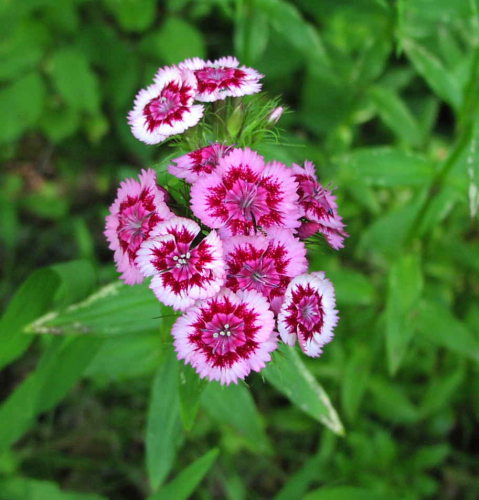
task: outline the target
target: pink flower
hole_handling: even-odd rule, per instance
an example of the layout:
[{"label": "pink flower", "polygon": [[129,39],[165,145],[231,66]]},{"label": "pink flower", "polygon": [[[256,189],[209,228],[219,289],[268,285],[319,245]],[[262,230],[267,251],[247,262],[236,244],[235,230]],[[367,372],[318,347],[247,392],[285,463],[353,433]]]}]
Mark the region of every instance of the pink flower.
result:
[{"label": "pink flower", "polygon": [[191,206],[194,214],[207,226],[221,229],[221,235],[254,234],[259,227],[265,230],[275,227],[297,228],[300,224],[297,203],[297,184],[294,180],[291,170],[276,161],[265,165],[261,156],[249,149],[234,149],[231,153],[220,161],[215,171],[198,179],[192,186],[191,195]]},{"label": "pink flower", "polygon": [[281,106],[277,107],[270,113],[270,114],[268,118],[268,122],[273,124],[277,123],[283,114],[284,110],[285,109]]},{"label": "pink flower", "polygon": [[293,345],[297,338],[302,351],[309,356],[316,357],[322,353],[322,346],[331,341],[333,336],[333,330],[338,320],[338,314],[335,308],[335,297],[333,285],[325,276],[323,272],[315,272],[310,274],[305,274],[298,276],[291,281],[286,291],[285,298],[278,317],[278,328],[281,338],[286,344]]},{"label": "pink flower", "polygon": [[150,233],[150,238],[143,243],[138,253],[136,262],[142,273],[146,276],[153,276],[150,287],[161,302],[176,309],[183,310],[192,305],[196,300],[211,297],[218,293],[224,281],[224,266],[222,244],[215,230],[211,232],[194,247],[193,243],[200,231],[200,226],[190,219],[175,216],[164,222],[157,224]]},{"label": "pink flower", "polygon": [[337,249],[344,247],[343,241],[348,235],[344,230],[344,224],[337,210],[336,197],[328,190],[323,187],[317,180],[314,163],[306,161],[303,168],[293,163],[293,170],[298,186],[299,204],[301,208],[301,216],[307,219],[301,226],[297,234],[302,238],[307,238],[318,232],[322,233],[332,248]]},{"label": "pink flower", "polygon": [[205,61],[199,58],[188,59],[178,66],[193,71],[197,80],[197,93],[194,99],[204,102],[210,102],[223,99],[229,96],[236,97],[257,93],[262,89],[259,80],[264,77],[254,69],[243,66],[239,67],[239,61],[233,57],[224,57],[215,61]]},{"label": "pink flower", "polygon": [[188,128],[197,124],[203,114],[203,105],[193,105],[194,98],[196,91],[196,79],[191,72],[172,67],[166,67],[159,70],[152,85],[140,91],[136,97],[133,110],[128,114],[128,121],[131,127],[133,135],[138,139],[148,144],[156,144],[166,139],[167,137],[181,133]]},{"label": "pink flower", "polygon": [[178,178],[182,178],[191,183],[197,180],[200,176],[213,172],[221,158],[225,156],[232,148],[219,143],[215,143],[194,151],[173,160],[174,165],[168,167],[170,173]]},{"label": "pink flower", "polygon": [[291,279],[307,270],[306,249],[303,243],[293,236],[290,230],[284,229],[275,229],[268,232],[268,237],[262,236],[235,236],[224,241],[224,248],[227,271],[226,287],[234,291],[254,289],[270,300],[272,309],[275,313],[279,312],[285,291]]},{"label": "pink flower", "polygon": [[271,358],[270,354],[276,347],[276,335],[273,331],[274,327],[274,318],[267,301],[263,296],[252,290],[235,293],[224,288],[218,295],[197,303],[176,321],[172,329],[174,343],[179,359],[183,359],[194,367],[200,377],[218,381],[222,384],[229,384],[247,376],[251,370],[260,371]]},{"label": "pink flower", "polygon": [[148,238],[153,227],[158,223],[170,218],[172,214],[164,201],[164,194],[158,187],[156,183],[156,173],[150,169],[141,171],[139,182],[133,179],[128,179],[122,182],[118,190],[116,199],[110,208],[110,213],[106,218],[106,228],[104,233],[109,243],[109,248],[114,250],[114,257],[118,271],[122,273],[121,278],[128,284],[142,283],[144,277],[135,264],[137,252],[142,242]]}]

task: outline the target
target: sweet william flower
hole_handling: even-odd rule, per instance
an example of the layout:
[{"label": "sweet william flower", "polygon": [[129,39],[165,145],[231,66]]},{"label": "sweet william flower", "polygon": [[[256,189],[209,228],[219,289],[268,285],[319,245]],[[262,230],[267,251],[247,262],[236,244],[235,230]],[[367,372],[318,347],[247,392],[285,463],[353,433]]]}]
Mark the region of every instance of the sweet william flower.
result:
[{"label": "sweet william flower", "polygon": [[197,124],[203,114],[203,106],[193,104],[196,91],[196,80],[192,72],[174,67],[160,68],[154,79],[154,83],[139,92],[135,99],[133,110],[128,114],[128,119],[133,135],[139,140],[148,144],[158,144],[170,136],[178,134]]},{"label": "sweet william flower", "polygon": [[265,297],[252,290],[233,292],[224,288],[217,296],[199,302],[187,310],[185,314],[177,320],[172,329],[175,348],[179,358],[192,365],[201,377],[219,381],[222,384],[229,384],[245,378],[251,371],[260,371],[271,358],[270,353],[277,347],[273,314]]},{"label": "sweet william flower", "polygon": [[233,291],[253,289],[265,296],[270,302],[273,312],[278,313],[287,287],[291,279],[307,271],[306,249],[304,243],[295,238],[290,230],[284,229],[272,229],[267,236],[235,236],[225,240],[224,245],[227,278],[225,286]]},{"label": "sweet william flower", "polygon": [[199,58],[194,58],[186,60],[179,65],[180,68],[187,69],[193,72],[197,80],[197,92],[195,98],[197,101],[210,102],[224,99],[229,96],[236,97],[257,93],[261,90],[261,85],[258,81],[264,76],[252,68],[239,65],[239,61],[234,57],[229,56],[213,61],[205,61]]},{"label": "sweet william flower", "polygon": [[290,169],[278,162],[269,163],[265,165],[262,157],[249,149],[233,149],[226,157],[221,159],[215,171],[198,179],[193,185],[191,191],[191,207],[194,214],[206,225],[213,228],[220,228],[221,236],[255,234],[259,228],[266,230],[276,227],[297,228],[300,224],[297,204],[298,196],[296,191],[298,186],[294,179]]},{"label": "sweet william flower", "polygon": [[195,300],[211,297],[218,293],[224,281],[224,265],[222,244],[216,231],[212,231],[195,246],[194,242],[201,229],[195,221],[186,218],[174,216],[165,222],[160,222],[152,229],[148,240],[144,241],[138,252],[136,262],[143,275],[153,277],[150,286],[158,299],[165,304],[179,310],[184,310],[193,304]]},{"label": "sweet william flower", "polygon": [[299,237],[303,239],[307,238],[317,233],[322,233],[325,238],[331,247],[337,250],[344,246],[344,238],[348,236],[344,229],[344,224],[341,217],[338,213],[336,198],[333,194],[319,183],[316,176],[315,167],[312,162],[306,161],[303,168],[293,163],[293,172],[298,185],[299,206],[301,211],[301,216],[305,219],[298,231]]},{"label": "sweet william flower", "polygon": [[106,218],[106,228],[104,233],[109,243],[109,248],[114,250],[114,260],[124,282],[131,285],[140,283],[145,279],[135,263],[136,256],[142,242],[148,238],[154,226],[158,223],[166,220],[173,216],[164,200],[164,191],[157,186],[155,172],[149,168],[148,170],[142,170],[138,182],[134,179],[128,179],[122,182],[118,190],[116,199],[110,208],[110,213]]},{"label": "sweet william flower", "polygon": [[309,356],[316,357],[322,353],[322,346],[331,341],[333,336],[333,332],[338,320],[338,314],[335,308],[335,295],[333,285],[325,276],[324,272],[315,272],[310,274],[305,274],[295,277],[290,283],[286,291],[284,301],[278,316],[278,329],[282,340],[289,345],[294,345],[297,339],[303,352]]},{"label": "sweet william flower", "polygon": [[204,174],[208,174],[213,172],[218,164],[219,160],[225,156],[232,148],[228,146],[218,143],[215,143],[186,154],[172,161],[173,164],[168,167],[169,172],[176,177],[184,179],[191,184]]}]

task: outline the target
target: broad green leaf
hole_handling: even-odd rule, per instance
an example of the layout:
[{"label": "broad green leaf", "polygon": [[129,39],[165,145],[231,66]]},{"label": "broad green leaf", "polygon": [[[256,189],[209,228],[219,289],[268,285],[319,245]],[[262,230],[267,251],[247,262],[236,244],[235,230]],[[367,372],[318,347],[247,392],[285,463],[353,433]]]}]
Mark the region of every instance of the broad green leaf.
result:
[{"label": "broad green leaf", "polygon": [[55,333],[59,334],[84,333],[107,336],[157,330],[166,324],[163,316],[172,316],[171,310],[162,306],[151,291],[146,285],[128,286],[117,281],[100,289],[83,301],[70,306],[63,311],[52,313],[40,319],[27,327],[27,331],[35,333]]},{"label": "broad green leaf", "polygon": [[60,103],[55,101],[47,102],[46,108],[41,117],[40,122],[41,129],[49,138],[51,140],[56,143],[72,135],[79,128],[81,115],[80,111],[64,103]]},{"label": "broad green leaf", "polygon": [[206,55],[206,49],[202,34],[194,26],[179,18],[169,17],[164,21],[159,30],[149,35],[143,40],[141,45],[145,53],[150,55],[156,59],[159,55],[166,64],[175,64],[180,62],[185,59],[192,57],[199,57],[204,58]]},{"label": "broad green leaf", "polygon": [[268,19],[267,15],[256,6],[257,0],[250,2],[240,1],[236,20],[234,37],[235,51],[243,64],[250,65],[254,64],[262,55],[267,45],[269,32]]},{"label": "broad green leaf", "polygon": [[337,159],[345,170],[341,175],[355,177],[360,177],[371,185],[385,187],[408,186],[423,186],[430,182],[434,174],[434,170],[432,164],[426,159],[420,155],[409,153],[389,147],[374,147],[370,148],[359,149]]},{"label": "broad green leaf", "polygon": [[389,370],[391,374],[395,374],[401,363],[414,331],[416,309],[423,286],[423,279],[420,259],[417,254],[403,254],[393,263],[388,276],[388,290],[386,306],[386,347]]},{"label": "broad green leaf", "polygon": [[24,333],[23,327],[49,310],[53,303],[54,298],[61,281],[59,275],[51,269],[46,268],[35,271],[22,285],[11,300],[0,322],[0,368],[11,362],[20,356],[34,339],[33,335]]},{"label": "broad green leaf", "polygon": [[403,46],[408,57],[418,72],[424,79],[438,96],[447,103],[452,106],[453,109],[458,110],[462,101],[462,91],[459,83],[452,73],[445,68],[441,61],[424,47],[409,39],[403,40]]},{"label": "broad green leaf", "polygon": [[344,267],[337,269],[328,269],[328,278],[334,283],[336,294],[336,298],[339,304],[356,305],[365,305],[372,304],[376,298],[375,290],[370,280],[364,275],[354,270]]},{"label": "broad green leaf", "polygon": [[214,463],[218,455],[218,449],[212,449],[183,470],[172,480],[169,483],[162,487],[152,496],[147,500],[161,500],[165,499],[186,500],[190,497],[206,475]]},{"label": "broad green leaf", "polygon": [[22,436],[34,422],[38,415],[53,408],[68,392],[79,379],[100,346],[100,341],[96,339],[78,337],[76,338],[55,338],[40,360],[36,369],[23,381],[0,407],[0,452],[5,450]]},{"label": "broad green leaf", "polygon": [[0,480],[0,500],[107,500],[106,497],[91,493],[84,493],[62,490],[60,486],[53,482],[34,479],[21,477],[16,477]]},{"label": "broad green leaf", "polygon": [[421,132],[418,123],[406,105],[394,91],[387,88],[377,85],[370,88],[369,93],[376,107],[378,114],[384,122],[394,133],[399,139],[412,146],[418,146],[421,142]]},{"label": "broad green leaf", "polygon": [[262,453],[271,453],[271,445],[267,436],[264,430],[264,423],[261,416],[249,391],[244,385],[236,384],[232,384],[228,386],[222,386],[216,383],[208,383],[202,395],[202,405],[204,409],[214,420],[223,425],[230,426],[242,436],[253,450]]},{"label": "broad green leaf", "polygon": [[479,340],[467,327],[464,323],[457,319],[447,306],[447,305],[425,300],[420,305],[416,322],[418,330],[424,338],[437,345],[448,349],[473,360],[479,363]]},{"label": "broad green leaf", "polygon": [[41,77],[36,73],[31,73],[17,80],[8,86],[0,89],[0,109],[2,109],[2,118],[0,122],[0,142],[7,142],[16,140],[38,120],[43,110],[45,94],[45,86]]},{"label": "broad green leaf", "polygon": [[149,28],[154,22],[157,11],[158,3],[154,0],[103,0],[107,8],[111,12],[122,29],[128,32],[142,32]]},{"label": "broad green leaf", "polygon": [[152,489],[156,490],[165,480],[173,465],[178,447],[182,438],[179,404],[178,387],[178,361],[173,349],[167,349],[165,353],[161,364],[153,380],[148,411],[146,433],[146,463],[149,481]]},{"label": "broad green leaf", "polygon": [[98,81],[85,56],[81,51],[73,47],[66,47],[58,50],[53,56],[50,63],[50,74],[55,87],[64,100],[67,106],[79,111],[85,111],[93,114],[98,112],[100,95],[99,94]]},{"label": "broad green leaf", "polygon": [[365,348],[361,346],[357,346],[348,359],[346,364],[341,387],[341,399],[343,408],[346,415],[352,422],[356,416],[365,392],[371,369],[371,354],[369,348]]},{"label": "broad green leaf", "polygon": [[181,363],[178,370],[179,378],[178,385],[179,383],[180,411],[183,425],[186,431],[190,431],[192,428],[198,411],[202,394],[207,383],[206,379],[201,379],[193,368],[188,364]]},{"label": "broad green leaf", "polygon": [[359,487],[351,486],[339,486],[335,487],[326,487],[317,489],[307,494],[302,500],[380,500],[381,496],[375,493],[374,491]]},{"label": "broad green leaf", "polygon": [[269,363],[262,373],[271,384],[301,410],[337,434],[344,435],[344,429],[342,424],[326,393],[305,365],[296,350],[289,346],[283,345],[275,352],[273,361]]},{"label": "broad green leaf", "polygon": [[87,260],[76,260],[53,265],[49,267],[61,277],[61,284],[58,290],[55,299],[56,306],[64,307],[82,299],[92,292],[96,281],[96,272],[91,262]]},{"label": "broad green leaf", "polygon": [[429,469],[434,468],[440,466],[451,452],[450,444],[445,443],[440,443],[440,444],[421,447],[417,452],[412,458],[412,462],[415,468],[420,470],[425,469]]}]

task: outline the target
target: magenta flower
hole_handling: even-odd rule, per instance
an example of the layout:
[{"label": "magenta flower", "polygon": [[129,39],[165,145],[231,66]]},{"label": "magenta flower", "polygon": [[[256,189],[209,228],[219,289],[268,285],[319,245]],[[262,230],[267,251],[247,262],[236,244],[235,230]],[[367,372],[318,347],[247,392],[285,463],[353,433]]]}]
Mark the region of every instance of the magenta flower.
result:
[{"label": "magenta flower", "polygon": [[193,105],[196,89],[196,79],[191,72],[173,67],[166,67],[159,70],[155,77],[155,83],[144,89],[140,90],[135,99],[134,107],[128,116],[128,121],[131,127],[133,135],[138,139],[148,144],[156,144],[166,139],[167,137],[181,133],[188,128],[197,124],[203,114],[203,105]]},{"label": "magenta flower", "polygon": [[227,280],[225,286],[233,291],[254,289],[270,300],[272,310],[276,313],[279,312],[285,291],[292,278],[307,271],[306,249],[304,244],[292,235],[291,231],[286,229],[275,229],[268,232],[268,237],[262,236],[235,236],[224,241]]},{"label": "magenta flower", "polygon": [[179,64],[179,67],[193,71],[197,81],[197,93],[195,97],[196,101],[210,102],[224,99],[229,96],[236,97],[257,93],[261,90],[261,85],[258,81],[264,76],[253,69],[243,66],[239,67],[239,61],[234,57],[224,57],[215,61],[205,61],[199,58],[189,59]]},{"label": "magenta flower", "polygon": [[251,150],[247,149],[235,149],[220,161],[215,171],[198,179],[192,186],[191,195],[191,207],[195,215],[206,225],[213,228],[221,228],[221,236],[255,233],[259,227],[265,230],[275,227],[297,228],[300,224],[297,203],[297,185],[290,169],[278,162],[273,162],[265,165],[262,157]]},{"label": "magenta flower", "polygon": [[337,210],[336,197],[319,183],[316,176],[315,167],[312,162],[306,161],[303,168],[293,163],[293,170],[298,186],[299,204],[301,208],[301,216],[308,220],[303,222],[298,232],[299,238],[307,238],[318,232],[322,233],[332,248],[337,249],[344,247],[343,241],[348,235],[344,230],[344,224]]},{"label": "magenta flower", "polygon": [[274,318],[267,301],[263,296],[252,290],[235,293],[224,288],[217,296],[198,302],[176,321],[172,329],[175,347],[179,359],[183,359],[194,367],[200,377],[218,381],[222,384],[229,384],[247,376],[251,370],[260,371],[271,358],[270,354],[276,347],[276,335],[274,331]]},{"label": "magenta flower", "polygon": [[156,183],[156,173],[150,169],[141,171],[139,182],[133,179],[128,179],[122,182],[118,190],[116,199],[110,208],[110,213],[106,218],[106,228],[104,233],[109,243],[109,248],[114,250],[114,259],[116,263],[117,270],[122,273],[121,278],[126,283],[130,285],[143,282],[144,277],[135,264],[137,252],[142,242],[148,238],[153,227],[158,223],[170,218],[172,214],[164,201],[164,194],[158,187]]},{"label": "magenta flower", "polygon": [[232,148],[219,143],[214,143],[210,145],[191,152],[173,160],[174,164],[169,166],[168,169],[171,174],[179,178],[182,178],[191,183],[197,180],[201,175],[212,173],[218,164],[219,160],[225,156]]},{"label": "magenta flower", "polygon": [[193,242],[200,231],[200,226],[190,219],[175,216],[164,222],[157,224],[150,233],[150,238],[143,243],[138,253],[136,263],[144,275],[153,277],[150,287],[161,302],[178,310],[184,310],[193,304],[196,300],[211,297],[218,293],[224,281],[224,265],[222,244],[216,231],[212,231],[194,247]]},{"label": "magenta flower", "polygon": [[315,272],[310,274],[305,274],[298,276],[291,281],[286,291],[285,298],[278,317],[278,328],[281,338],[286,344],[294,345],[297,338],[302,351],[309,356],[316,357],[322,353],[322,346],[331,341],[333,336],[333,330],[338,320],[338,314],[335,308],[335,295],[333,285],[325,276],[323,272]]}]

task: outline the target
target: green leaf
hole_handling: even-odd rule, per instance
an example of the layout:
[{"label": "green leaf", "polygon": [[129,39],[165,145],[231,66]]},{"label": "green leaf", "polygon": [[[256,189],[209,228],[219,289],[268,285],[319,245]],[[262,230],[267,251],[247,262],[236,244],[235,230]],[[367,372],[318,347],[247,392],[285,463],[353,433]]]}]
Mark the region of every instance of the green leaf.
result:
[{"label": "green leaf", "polygon": [[68,392],[78,380],[96,352],[101,342],[97,339],[79,337],[63,339],[57,338],[53,339],[49,347],[42,357],[36,369],[27,379],[23,381],[0,407],[0,420],[2,424],[0,428],[0,452],[5,450],[22,436],[34,422],[38,415],[54,407]]},{"label": "green leaf", "polygon": [[439,346],[444,347],[450,350],[473,360],[479,363],[479,339],[468,329],[464,323],[457,319],[445,304],[425,300],[420,305],[416,322],[418,331],[429,341]]},{"label": "green leaf", "polygon": [[142,32],[149,28],[154,22],[158,3],[154,0],[103,0],[106,6],[114,16],[119,25],[124,31],[131,32]]},{"label": "green leaf", "polygon": [[418,146],[421,142],[421,131],[415,118],[405,104],[393,90],[377,85],[369,88],[369,93],[376,107],[377,112],[386,125],[390,128],[399,139],[412,146]]},{"label": "green leaf", "polygon": [[360,404],[365,392],[371,369],[371,357],[370,350],[361,346],[357,346],[347,361],[342,381],[341,390],[341,399],[344,412],[351,421],[356,417]]},{"label": "green leaf", "polygon": [[149,35],[142,41],[141,46],[145,53],[157,59],[159,55],[166,64],[175,64],[187,58],[196,57],[204,58],[206,55],[206,49],[202,34],[192,25],[179,18],[173,17],[169,17],[163,23],[158,31]]},{"label": "green leaf", "polygon": [[10,302],[0,322],[0,368],[11,362],[20,356],[28,347],[35,337],[32,335],[28,335],[23,332],[24,326],[31,322],[49,310],[54,300],[55,294],[60,284],[60,276],[50,268],[35,271],[23,284],[16,293]]},{"label": "green leaf", "polygon": [[61,284],[57,292],[55,299],[56,305],[63,307],[82,299],[92,292],[96,281],[96,272],[90,260],[75,260],[67,262],[53,265],[49,267],[61,277]]},{"label": "green leaf", "polygon": [[363,488],[351,486],[338,486],[336,487],[330,487],[320,488],[309,493],[302,500],[380,500],[381,496],[370,490]]},{"label": "green leaf", "polygon": [[267,45],[269,32],[268,19],[267,15],[257,7],[257,0],[250,2],[238,2],[238,11],[236,20],[234,37],[235,51],[243,64],[250,65],[254,64],[262,56]]},{"label": "green leaf", "polygon": [[358,149],[337,159],[341,165],[346,170],[341,174],[350,178],[360,177],[371,185],[383,187],[410,186],[424,186],[431,180],[434,174],[434,169],[430,162],[420,155],[409,153],[389,147],[374,147],[370,148]]},{"label": "green leaf", "polygon": [[343,267],[339,269],[332,269],[328,270],[328,276],[334,284],[337,302],[342,305],[365,305],[372,304],[376,299],[375,289],[368,278],[362,274],[354,270]]},{"label": "green leaf", "polygon": [[43,110],[45,94],[45,86],[41,77],[35,73],[31,73],[13,82],[11,85],[0,89],[0,109],[2,109],[2,119],[0,125],[0,142],[7,142],[16,140],[38,120]]},{"label": "green leaf", "polygon": [[60,486],[52,482],[20,477],[0,480],[0,499],[3,500],[107,500],[106,497],[95,494],[67,491],[60,489]]},{"label": "green leaf", "polygon": [[425,48],[410,39],[403,40],[403,46],[408,57],[418,72],[440,98],[453,107],[457,111],[460,107],[462,100],[462,93],[460,84],[450,71],[445,68],[439,59]]},{"label": "green leaf", "polygon": [[388,276],[388,293],[386,307],[386,348],[390,373],[395,374],[400,365],[414,331],[416,309],[423,287],[423,279],[419,255],[413,254],[403,254],[393,263]]},{"label": "green leaf", "polygon": [[192,429],[199,407],[202,394],[207,382],[206,379],[201,379],[191,365],[181,363],[179,367],[179,382],[180,411],[183,425],[186,431],[190,431]]},{"label": "green leaf", "polygon": [[163,482],[172,468],[178,447],[182,438],[180,416],[178,390],[178,361],[172,348],[164,352],[164,357],[153,381],[147,418],[146,437],[146,463],[149,481],[152,489],[156,490]]},{"label": "green leaf", "polygon": [[273,361],[269,363],[262,373],[271,384],[301,410],[337,434],[344,435],[344,429],[342,424],[325,391],[304,364],[296,350],[289,346],[283,345],[275,352]]},{"label": "green leaf", "polygon": [[196,488],[200,483],[213,465],[218,455],[218,449],[212,449],[183,470],[171,481],[160,489],[152,496],[147,500],[161,500],[165,499],[186,500],[193,494]]},{"label": "green leaf", "polygon": [[50,74],[55,87],[68,106],[75,110],[88,112],[94,114],[98,112],[99,108],[99,98],[100,98],[97,79],[84,54],[74,47],[60,48],[53,56],[50,63]]},{"label": "green leaf", "polygon": [[266,454],[271,452],[271,445],[267,436],[264,430],[264,424],[262,418],[248,389],[243,385],[232,384],[228,386],[222,386],[215,382],[207,385],[202,396],[202,405],[205,411],[215,420],[221,424],[233,427],[246,441],[253,451]]}]

